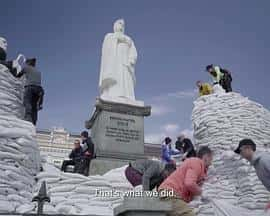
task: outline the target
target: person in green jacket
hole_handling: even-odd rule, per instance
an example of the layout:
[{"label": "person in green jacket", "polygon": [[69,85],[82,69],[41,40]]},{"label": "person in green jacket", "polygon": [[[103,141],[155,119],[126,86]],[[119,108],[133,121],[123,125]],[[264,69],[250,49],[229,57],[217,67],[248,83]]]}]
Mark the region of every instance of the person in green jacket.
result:
[{"label": "person in green jacket", "polygon": [[206,71],[211,75],[213,79],[213,83],[214,85],[218,85],[218,84],[227,92],[232,92],[232,89],[231,84],[232,80],[231,73],[229,71],[218,66],[214,66],[213,64],[206,66]]}]

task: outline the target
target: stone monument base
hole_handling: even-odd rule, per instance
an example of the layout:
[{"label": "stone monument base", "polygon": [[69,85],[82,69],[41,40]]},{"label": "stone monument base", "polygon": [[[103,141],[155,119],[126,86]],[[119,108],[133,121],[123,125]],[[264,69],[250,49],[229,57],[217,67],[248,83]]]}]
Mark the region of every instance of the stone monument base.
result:
[{"label": "stone monument base", "polygon": [[111,170],[117,168],[127,165],[129,162],[129,160],[118,159],[108,158],[96,158],[91,161],[90,166],[89,175],[102,175]]},{"label": "stone monument base", "polygon": [[90,174],[102,174],[111,169],[119,167],[126,164],[131,160],[134,160],[144,158],[144,117],[150,115],[151,111],[151,107],[147,106],[141,106],[122,103],[120,102],[106,101],[101,98],[98,98],[95,106],[95,110],[90,120],[86,122],[86,128],[91,130],[91,135],[93,142],[95,145],[95,150],[97,158],[93,160],[90,166]]}]

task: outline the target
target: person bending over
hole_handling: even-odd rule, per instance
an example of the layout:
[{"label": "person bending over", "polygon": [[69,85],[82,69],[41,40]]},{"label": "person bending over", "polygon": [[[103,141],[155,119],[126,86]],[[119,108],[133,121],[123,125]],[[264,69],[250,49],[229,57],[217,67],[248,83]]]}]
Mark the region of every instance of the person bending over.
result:
[{"label": "person bending over", "polygon": [[[172,201],[173,210],[167,215],[172,216],[178,215],[179,216],[195,216],[195,215],[191,208],[186,204],[193,200],[194,197],[202,194],[201,186],[204,181],[206,177],[208,168],[211,164],[213,158],[211,149],[207,147],[202,147],[198,152],[198,157],[190,158],[186,159],[177,169],[177,170],[170,175],[160,186],[158,190],[160,194],[160,199],[164,201]],[[173,192],[173,196],[168,196],[169,192]]]},{"label": "person bending over", "polygon": [[[244,159],[248,160],[255,169],[257,175],[259,179],[268,191],[270,191],[270,153],[266,152],[257,152],[256,149],[256,145],[253,140],[249,139],[244,139],[239,142],[239,144],[237,148],[234,152],[241,155]],[[270,202],[266,207],[266,209],[270,209]]]},{"label": "person bending over", "polygon": [[141,159],[130,163],[128,167],[127,167],[125,171],[125,175],[127,179],[132,185],[134,187],[135,187],[142,184],[143,188],[144,191],[151,190],[152,190],[157,187],[176,169],[176,165],[171,163],[165,165],[165,164],[158,161],[151,160],[145,159]]}]

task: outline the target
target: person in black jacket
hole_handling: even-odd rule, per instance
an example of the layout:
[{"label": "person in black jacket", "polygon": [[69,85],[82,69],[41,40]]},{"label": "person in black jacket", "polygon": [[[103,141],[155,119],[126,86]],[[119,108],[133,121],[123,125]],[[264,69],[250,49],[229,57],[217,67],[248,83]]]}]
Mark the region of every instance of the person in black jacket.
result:
[{"label": "person in black jacket", "polygon": [[66,172],[66,169],[68,165],[73,165],[74,167],[74,173],[78,173],[81,165],[81,163],[83,156],[83,150],[81,146],[80,145],[80,140],[75,140],[74,144],[74,148],[73,149],[69,155],[70,160],[64,160],[61,169],[62,171]]},{"label": "person in black jacket", "polygon": [[190,139],[185,137],[185,135],[182,135],[178,137],[176,143],[175,142],[176,149],[183,153],[184,154],[183,156],[183,160],[187,159],[185,158],[196,157],[196,152],[193,145],[191,140]]},{"label": "person in black jacket", "polygon": [[90,138],[87,131],[83,131],[81,134],[83,148],[83,152],[84,156],[83,155],[84,160],[81,169],[81,173],[87,176],[89,175],[89,168],[91,160],[95,157],[94,148],[94,143],[92,141],[91,136]]}]

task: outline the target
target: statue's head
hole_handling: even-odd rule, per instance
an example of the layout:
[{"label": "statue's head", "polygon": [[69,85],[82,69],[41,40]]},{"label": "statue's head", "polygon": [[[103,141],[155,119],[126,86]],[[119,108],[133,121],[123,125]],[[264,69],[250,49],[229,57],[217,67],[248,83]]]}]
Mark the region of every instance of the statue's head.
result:
[{"label": "statue's head", "polygon": [[0,48],[5,49],[3,50],[7,51],[7,44],[8,46],[6,39],[2,37],[0,37]]},{"label": "statue's head", "polygon": [[115,33],[118,32],[124,33],[125,27],[125,23],[123,19],[119,19],[115,21],[114,25],[113,29],[114,27],[114,31]]}]

